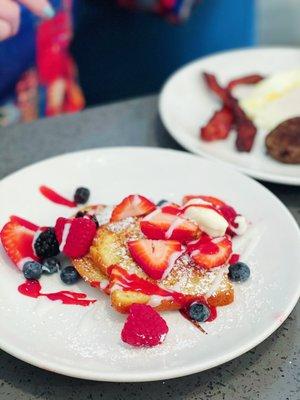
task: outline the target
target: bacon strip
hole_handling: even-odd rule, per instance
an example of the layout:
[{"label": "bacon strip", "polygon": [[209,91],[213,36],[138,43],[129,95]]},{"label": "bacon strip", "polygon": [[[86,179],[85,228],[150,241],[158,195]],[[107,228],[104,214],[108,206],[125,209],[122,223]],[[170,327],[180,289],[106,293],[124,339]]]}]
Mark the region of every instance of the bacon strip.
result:
[{"label": "bacon strip", "polygon": [[228,85],[227,84],[227,89],[230,91],[240,84],[246,84],[246,85],[250,84],[254,84],[258,83],[265,78],[261,75],[257,74],[252,74],[254,75],[250,75],[234,79],[235,80],[230,81]]},{"label": "bacon strip", "polygon": [[[211,140],[223,139],[227,137],[231,128],[235,125],[237,133],[236,143],[236,147],[238,151],[250,152],[253,145],[257,130],[254,124],[240,107],[237,99],[232,95],[231,91],[228,87],[232,88],[242,83],[246,83],[248,84],[255,83],[264,78],[257,75],[251,75],[231,81],[227,88],[222,87],[218,82],[214,74],[203,73],[203,78],[209,89],[219,97],[223,104],[223,108],[215,113],[206,126],[201,129],[201,138],[207,141]],[[228,129],[229,119],[229,113],[231,113],[232,120]],[[226,118],[224,109],[228,110]],[[219,129],[222,133],[217,133]],[[225,120],[227,124],[223,124]]]}]

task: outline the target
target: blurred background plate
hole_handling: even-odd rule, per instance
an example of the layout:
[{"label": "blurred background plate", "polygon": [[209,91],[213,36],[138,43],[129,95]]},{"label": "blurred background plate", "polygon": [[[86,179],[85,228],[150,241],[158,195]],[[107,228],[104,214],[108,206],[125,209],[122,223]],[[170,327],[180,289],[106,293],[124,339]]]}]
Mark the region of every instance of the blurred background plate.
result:
[{"label": "blurred background plate", "polygon": [[231,134],[227,140],[209,143],[201,141],[199,137],[199,130],[219,107],[219,102],[207,89],[201,77],[202,71],[214,72],[222,85],[230,80],[244,75],[256,73],[266,76],[284,70],[296,69],[300,67],[300,50],[295,48],[281,48],[272,47],[264,48],[245,49],[221,53],[203,58],[184,67],[171,76],[163,88],[160,97],[159,110],[162,121],[168,131],[185,149],[202,156],[227,163],[253,177],[263,180],[278,183],[296,185],[300,185],[300,165],[289,165],[278,162],[266,155],[264,141],[266,132],[258,131],[253,150],[249,153],[237,152],[234,145],[235,135]]}]

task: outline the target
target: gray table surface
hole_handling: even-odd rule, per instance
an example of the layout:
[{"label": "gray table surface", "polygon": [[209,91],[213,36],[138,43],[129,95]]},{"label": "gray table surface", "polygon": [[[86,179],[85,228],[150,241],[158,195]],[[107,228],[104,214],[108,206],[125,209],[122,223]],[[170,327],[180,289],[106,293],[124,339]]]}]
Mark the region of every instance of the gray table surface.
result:
[{"label": "gray table surface", "polygon": [[[160,382],[129,384],[120,384],[79,380],[44,371],[20,361],[0,350],[0,399],[47,399],[51,400],[96,399],[106,399],[110,400],[140,398],[144,400],[184,399],[189,400],[223,399],[238,400],[242,399],[285,400],[300,400],[300,342],[299,338],[300,326],[300,304],[296,307],[285,323],[265,341],[252,350],[240,357],[219,367],[186,377]],[[149,96],[83,111],[81,114],[38,121],[32,124],[22,125],[0,130],[0,178],[26,165],[51,156],[75,150],[115,145],[156,146],[181,149],[163,128],[157,114],[157,96]],[[300,188],[271,184],[265,185],[278,196],[289,209],[300,223]]]}]

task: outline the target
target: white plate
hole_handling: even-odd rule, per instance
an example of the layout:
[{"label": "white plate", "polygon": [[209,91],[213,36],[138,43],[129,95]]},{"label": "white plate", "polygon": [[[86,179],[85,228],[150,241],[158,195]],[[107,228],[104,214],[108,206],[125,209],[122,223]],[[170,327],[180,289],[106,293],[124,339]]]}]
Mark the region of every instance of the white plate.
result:
[{"label": "white plate", "polygon": [[295,185],[300,185],[300,165],[287,165],[276,161],[265,154],[264,138],[267,132],[258,132],[254,146],[251,153],[240,153],[235,150],[235,135],[231,135],[227,140],[210,143],[205,143],[199,139],[199,130],[219,107],[219,101],[207,90],[200,75],[204,71],[215,73],[221,83],[225,83],[234,78],[253,73],[259,73],[266,76],[279,71],[299,68],[300,62],[300,50],[291,48],[255,48],[222,53],[201,59],[184,67],[171,76],[163,88],[160,96],[159,109],[161,118],[167,130],[183,147],[192,152],[205,157],[228,163],[243,172],[256,178],[272,182]]},{"label": "white plate", "polygon": [[[106,296],[82,282],[70,289],[79,290],[99,300],[94,306],[86,307],[59,304],[43,298],[38,300],[22,296],[17,290],[17,286],[23,281],[22,274],[15,269],[1,249],[0,258],[1,279],[0,284],[0,347],[18,358],[45,369],[76,377],[98,380],[117,381],[145,381],[172,378],[204,370],[225,362],[243,353],[259,343],[278,328],[292,310],[299,296],[300,280],[299,230],[292,216],[277,198],[257,182],[225,167],[221,168],[217,164],[183,152],[146,148],[109,148],[68,154],[38,163],[13,174],[0,182],[1,215],[0,222],[1,227],[11,214],[17,214],[44,226],[52,224],[58,216],[68,216],[72,210],[52,203],[39,194],[38,185],[45,184],[55,188],[60,193],[70,198],[76,186],[85,185],[91,189],[91,202],[115,203],[128,194],[139,192],[157,201],[162,198],[178,201],[184,194],[201,192],[218,196],[228,201],[249,219],[253,224],[245,243],[250,246],[244,259],[251,266],[252,278],[243,285],[236,285],[236,299],[233,305],[219,309],[219,317],[214,321],[205,325],[209,335],[203,335],[177,312],[165,314],[170,330],[164,345],[150,349],[136,349],[127,347],[121,342],[120,334],[125,317],[112,309]],[[43,291],[56,291],[65,288],[57,275],[42,278]]]}]

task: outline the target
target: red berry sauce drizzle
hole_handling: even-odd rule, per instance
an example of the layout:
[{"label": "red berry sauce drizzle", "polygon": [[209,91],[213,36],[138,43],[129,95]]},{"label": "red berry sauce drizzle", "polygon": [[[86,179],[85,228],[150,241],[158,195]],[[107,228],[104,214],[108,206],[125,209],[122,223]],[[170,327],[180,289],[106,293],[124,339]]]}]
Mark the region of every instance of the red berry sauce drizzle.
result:
[{"label": "red berry sauce drizzle", "polygon": [[75,208],[77,205],[75,202],[65,198],[50,188],[46,186],[43,185],[39,187],[39,189],[40,193],[49,200],[57,204],[66,206],[71,208]]},{"label": "red berry sauce drizzle", "polygon": [[234,264],[238,262],[240,258],[240,255],[238,254],[234,254],[236,253],[232,254],[228,262],[230,265]]},{"label": "red berry sauce drizzle", "polygon": [[40,283],[36,280],[27,280],[18,287],[18,291],[22,294],[26,296],[34,298],[43,297],[47,297],[49,300],[54,301],[60,300],[63,304],[87,306],[97,301],[94,299],[87,299],[87,295],[83,293],[79,293],[68,291],[62,291],[51,293],[41,293],[41,287]]}]

